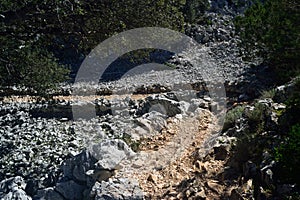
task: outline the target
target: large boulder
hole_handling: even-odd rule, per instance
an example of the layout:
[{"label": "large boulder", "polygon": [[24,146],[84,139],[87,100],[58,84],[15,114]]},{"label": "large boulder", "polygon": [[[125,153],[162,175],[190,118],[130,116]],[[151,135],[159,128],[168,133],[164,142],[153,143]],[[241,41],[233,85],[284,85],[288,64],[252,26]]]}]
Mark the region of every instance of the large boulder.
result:
[{"label": "large boulder", "polygon": [[141,190],[137,181],[124,178],[119,178],[121,179],[112,179],[106,182],[104,181],[100,182],[96,182],[92,190],[91,195],[95,200],[139,200],[143,199],[143,191]]},{"label": "large boulder", "polygon": [[135,154],[125,142],[121,140],[117,139],[107,139],[109,140],[105,140],[100,143],[92,145],[88,148],[88,150],[91,154],[97,161],[96,166],[96,168],[100,169],[113,170],[118,168],[118,164],[124,159],[134,156]]},{"label": "large boulder", "polygon": [[60,194],[66,199],[71,200],[79,200],[83,199],[83,191],[85,190],[85,186],[80,185],[72,180],[64,182],[62,182],[58,183],[55,188],[55,192],[56,191]]},{"label": "large boulder", "polygon": [[134,119],[134,124],[131,131],[130,132],[131,137],[134,138],[138,138],[147,136],[154,135],[158,133],[165,127],[166,127],[166,120],[167,116],[155,111],[150,111],[152,112],[147,113],[142,116],[138,118]]},{"label": "large boulder", "polygon": [[128,146],[124,141],[116,139],[105,139],[99,143],[90,145],[87,149],[83,151],[79,154],[69,159],[64,162],[61,168],[63,173],[59,180],[53,188],[47,188],[43,190],[38,191],[34,199],[39,199],[54,200],[65,199],[72,200],[89,198],[89,192],[94,185],[96,181],[106,181],[114,175],[114,171],[119,167],[119,163],[124,159],[134,156],[135,154]]},{"label": "large boulder", "polygon": [[169,117],[173,117],[177,114],[179,114],[182,112],[180,108],[180,103],[177,101],[169,99],[165,97],[162,97],[157,95],[153,95],[146,98],[145,101],[141,102],[138,109],[136,113],[139,116],[141,116],[152,111],[160,112],[160,113]]},{"label": "large boulder", "polygon": [[87,151],[82,151],[81,153],[65,161],[61,167],[63,172],[63,177],[64,175],[65,179],[74,180],[80,182],[85,182],[87,185],[89,181],[90,183],[90,177],[85,173],[89,170],[91,170],[95,168],[94,164],[98,161],[91,155],[91,153]]}]

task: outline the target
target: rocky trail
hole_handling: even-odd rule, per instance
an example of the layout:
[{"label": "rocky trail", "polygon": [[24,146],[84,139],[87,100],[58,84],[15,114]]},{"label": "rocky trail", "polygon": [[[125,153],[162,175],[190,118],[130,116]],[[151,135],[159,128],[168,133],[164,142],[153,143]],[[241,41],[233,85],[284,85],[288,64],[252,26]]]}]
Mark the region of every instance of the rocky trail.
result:
[{"label": "rocky trail", "polygon": [[[253,172],[253,165],[249,162],[243,163],[242,173],[235,160],[231,158],[231,147],[237,140],[236,134],[245,128],[243,121],[226,131],[222,131],[224,117],[227,110],[252,101],[260,95],[262,91],[272,86],[272,75],[266,66],[259,66],[259,61],[245,63],[242,59],[243,49],[238,48],[239,38],[232,21],[244,8],[229,7],[230,1],[211,1],[211,10],[204,15],[211,23],[186,27],[186,33],[201,45],[199,52],[194,49],[172,57],[168,64],[174,66],[172,70],[152,71],[142,74],[126,76],[119,80],[90,85],[86,83],[64,84],[51,101],[30,96],[12,96],[1,98],[0,106],[0,199],[18,199],[22,200],[39,199],[47,200],[118,199],[253,199],[253,178],[243,178]],[[207,79],[216,86],[221,80],[227,95],[216,101],[206,85]],[[214,61],[214,65],[193,65],[193,60],[204,56]],[[92,96],[71,96],[74,88],[84,92],[91,90],[96,93]],[[85,118],[84,112],[94,114],[92,118]],[[270,107],[276,104],[264,103]],[[264,178],[269,177],[264,170]],[[208,76],[203,78],[203,73]]]},{"label": "rocky trail", "polygon": [[[71,187],[69,192],[73,191],[73,187],[77,186],[83,190],[85,186],[80,186],[83,180],[88,181],[89,177],[93,177],[92,180],[104,181],[111,176],[115,179],[119,178],[132,180],[138,180],[141,186],[143,191],[149,194],[158,194],[157,191],[150,191],[148,177],[156,169],[162,169],[167,170],[171,163],[176,162],[181,165],[186,162],[192,162],[186,152],[191,153],[202,144],[204,140],[210,138],[216,125],[211,124],[213,115],[209,112],[209,102],[202,101],[195,105],[196,110],[188,113],[183,111],[178,102],[165,98],[163,94],[158,95],[136,95],[130,101],[142,101],[140,97],[144,97],[144,101],[140,106],[142,107],[152,100],[167,109],[167,115],[163,115],[156,111],[147,112],[140,118],[135,118],[135,120],[141,120],[137,123],[132,123],[129,134],[131,139],[125,143],[118,139],[117,135],[109,137],[103,135],[103,131],[110,133],[105,122],[100,123],[98,127],[100,132],[86,129],[92,126],[97,127],[97,120],[92,123],[85,121],[73,123],[72,128],[76,134],[76,139],[71,135],[72,139],[65,138],[70,142],[61,144],[68,151],[74,151],[69,148],[81,150],[87,146],[87,152],[78,154],[73,152],[71,157],[70,153],[64,154],[68,160],[56,165],[45,160],[49,156],[53,156],[53,148],[58,148],[56,154],[60,154],[59,146],[56,145],[47,147],[50,135],[40,136],[38,140],[33,142],[29,147],[33,145],[37,147],[37,152],[41,154],[42,166],[27,166],[22,173],[27,173],[28,167],[34,171],[26,176],[33,178],[36,172],[40,176],[48,177],[48,172],[44,171],[35,171],[39,168],[47,170],[45,166],[47,162],[52,165],[57,174],[52,174],[54,180],[49,180],[50,177],[41,182],[35,182],[35,184],[51,185],[55,179],[61,176],[65,179],[69,179],[74,180],[71,185],[70,181],[64,182],[55,186],[55,191],[50,192],[49,189],[39,191],[34,198],[39,198],[43,195],[49,196],[50,199],[60,195],[65,198],[69,198],[70,193],[61,193],[59,187]],[[9,170],[13,174],[15,173],[14,169],[18,166],[13,154],[13,157],[3,157],[2,163],[8,163],[5,170]],[[20,135],[18,138],[20,144],[18,148],[15,147],[11,149],[20,156],[26,152],[23,145],[28,145],[27,140]],[[177,178],[169,176],[169,179],[175,184],[182,180],[183,175],[180,173]],[[132,145],[132,141],[139,143],[137,152],[133,152],[128,145]],[[14,104],[26,105],[30,104],[22,98],[17,101],[14,97]],[[99,161],[97,163],[88,157],[80,161],[76,159],[81,156],[87,154]],[[101,165],[95,168],[90,164],[83,169],[81,165],[86,166],[86,161]],[[109,130],[118,129],[113,131],[113,134],[121,133],[116,126]],[[124,192],[120,187],[114,197],[116,197]],[[24,134],[23,129],[15,129],[19,126],[15,126],[14,130]],[[26,163],[27,157],[22,157],[20,163]],[[139,194],[134,194],[130,193],[129,197],[132,195],[142,195],[144,194],[141,190]],[[210,146],[203,147],[200,149],[208,151]],[[96,189],[97,184],[92,188],[99,192],[100,188]],[[61,126],[65,126],[67,122],[60,122]],[[80,167],[79,171],[75,173],[76,166]],[[51,150],[46,157],[44,153],[51,149]],[[204,108],[196,108],[202,103]],[[39,129],[45,129],[44,125],[49,125],[45,123]],[[102,196],[108,195],[100,193],[95,195]],[[35,187],[42,187],[37,185],[29,190],[35,190]],[[15,160],[10,165],[9,159]],[[29,187],[23,188],[28,193]],[[5,105],[10,104],[7,98]],[[102,148],[108,143],[107,149]],[[3,182],[2,187],[9,182]],[[138,140],[133,140],[134,137],[138,137]],[[124,126],[128,126],[129,124],[124,123]],[[21,117],[26,118],[22,113]],[[97,143],[97,140],[104,142]],[[62,171],[59,165],[62,164]],[[72,175],[68,175],[70,170]],[[7,171],[5,175],[10,175]],[[10,181],[14,182],[15,178]],[[104,192],[112,192],[108,190]],[[120,123],[119,118],[117,123]],[[45,150],[38,147],[43,147]]]},{"label": "rocky trail", "polygon": [[162,130],[162,134],[148,139],[141,144],[141,155],[133,163],[130,168],[126,167],[120,171],[120,176],[132,177],[139,181],[141,187],[145,194],[145,199],[167,199],[172,196],[180,199],[179,195],[180,191],[176,191],[176,188],[183,180],[191,178],[191,172],[193,168],[193,158],[192,154],[196,152],[196,149],[200,148],[204,156],[209,150],[209,148],[204,146],[205,139],[210,138],[213,132],[213,128],[211,116],[207,111],[202,110],[197,117],[188,119],[181,119],[169,120],[167,128]]}]

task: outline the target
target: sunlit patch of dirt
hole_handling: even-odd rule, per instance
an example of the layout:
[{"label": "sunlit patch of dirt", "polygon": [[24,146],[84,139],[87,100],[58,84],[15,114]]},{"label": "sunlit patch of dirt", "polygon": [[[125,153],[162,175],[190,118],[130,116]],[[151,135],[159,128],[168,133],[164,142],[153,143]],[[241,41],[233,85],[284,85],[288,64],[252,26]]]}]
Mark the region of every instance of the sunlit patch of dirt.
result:
[{"label": "sunlit patch of dirt", "polygon": [[[223,172],[225,161],[210,160],[206,162],[204,168],[203,162],[198,160],[197,155],[199,149],[203,148],[204,141],[209,138],[216,128],[214,116],[207,110],[203,110],[194,117],[181,119],[173,118],[168,119],[167,126],[162,130],[161,134],[152,137],[142,141],[140,145],[141,157],[133,162],[130,166],[126,166],[118,172],[118,176],[123,177],[129,177],[138,180],[146,199],[218,199],[218,195],[226,188],[213,178]],[[173,148],[178,141],[182,148],[174,150]],[[156,160],[152,166],[151,160]]]}]

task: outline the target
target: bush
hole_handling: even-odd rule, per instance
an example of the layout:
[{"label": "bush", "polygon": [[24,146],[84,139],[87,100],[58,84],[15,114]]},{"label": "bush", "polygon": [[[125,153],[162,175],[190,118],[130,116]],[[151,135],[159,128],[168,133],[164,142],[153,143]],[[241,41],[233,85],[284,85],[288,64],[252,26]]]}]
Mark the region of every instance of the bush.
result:
[{"label": "bush", "polygon": [[300,1],[278,0],[267,0],[262,2],[258,1],[246,11],[244,17],[238,17],[235,22],[237,27],[241,34],[243,43],[242,46],[247,50],[246,56],[251,59],[257,56],[261,56],[272,68],[276,70],[281,80],[285,81],[299,73],[300,67],[299,61],[300,55],[300,42],[299,38],[300,30],[299,22],[300,14]]},{"label": "bush", "polygon": [[1,44],[4,44],[4,39],[6,44],[0,47],[1,52],[4,52],[0,56],[0,85],[5,86],[10,86],[12,85],[21,87],[25,87],[31,91],[31,93],[33,92],[43,96],[47,94],[47,90],[54,88],[59,83],[65,80],[69,71],[58,64],[56,60],[51,53],[44,49],[30,45],[25,44],[18,44],[21,46],[16,46],[17,42],[11,41],[7,38],[1,37],[0,36]]},{"label": "bush", "polygon": [[286,111],[280,119],[281,126],[284,128],[286,127],[288,128],[295,124],[300,123],[300,78],[296,79],[295,85],[292,87],[294,88],[292,92],[285,103],[287,107],[286,106]]},{"label": "bush", "polygon": [[265,90],[261,92],[261,95],[260,99],[264,99],[268,98],[273,99],[276,94],[276,90],[277,89],[273,88],[269,90]]},{"label": "bush", "polygon": [[130,135],[129,135],[125,133],[122,135],[124,136],[117,138],[123,140],[134,152],[138,152],[140,151],[142,139],[140,140],[133,140]]},{"label": "bush", "polygon": [[267,116],[268,115],[267,110],[268,110],[267,106],[262,103],[257,102],[257,103],[254,104],[254,106],[253,110],[246,112],[246,115],[251,123],[256,123],[263,122],[265,118],[265,116]]},{"label": "bush", "polygon": [[300,173],[300,124],[295,124],[291,129],[287,136],[281,144],[275,150],[275,158],[279,163],[279,172],[281,180],[287,182],[300,184],[300,179],[299,181]]},{"label": "bush", "polygon": [[269,119],[267,118],[271,116],[271,108],[267,105],[263,103],[257,102],[256,102],[253,107],[253,110],[247,110],[247,112],[245,112],[245,115],[248,119],[248,124],[252,131],[256,134],[260,134],[265,131],[268,131],[270,128],[266,122],[268,122]]},{"label": "bush", "polygon": [[[64,80],[63,78],[66,72],[59,64],[72,68],[75,73],[86,55],[99,43],[115,34],[131,29],[143,27],[163,27],[178,31],[184,32],[184,20],[195,21],[203,14],[208,5],[208,0],[164,0],[154,1],[146,0],[142,1],[134,0],[93,0],[89,1],[81,0],[35,0],[19,1],[15,2],[6,0],[0,1],[0,30],[1,34],[0,39],[0,49],[1,53],[0,58],[0,85],[10,85],[25,86],[40,92],[55,85],[56,83]],[[140,61],[142,57],[149,57],[149,51],[145,50],[129,54],[130,58],[126,57],[124,58],[133,60],[133,63]]]},{"label": "bush", "polygon": [[185,21],[191,24],[197,23],[201,18],[206,10],[209,8],[209,4],[208,0],[186,0],[186,3],[183,10],[184,15],[185,19]]},{"label": "bush", "polygon": [[[31,0],[19,2],[15,2],[4,0],[0,2],[0,30],[1,34],[0,39],[0,49],[1,53],[0,58],[0,84],[3,86],[10,85],[25,86],[40,92],[55,85],[58,82],[63,81],[66,70],[60,67],[58,63],[73,67],[75,72],[85,56],[98,44],[109,37],[117,33],[134,28],[155,26],[168,28],[179,31],[183,31],[184,27],[184,17],[181,11],[185,4],[185,0],[179,0],[171,1],[165,0],[153,1],[147,0],[143,1],[131,0],[103,0],[99,1],[71,0],[67,1],[61,0]],[[140,56],[133,55],[132,59],[139,59]]]},{"label": "bush", "polygon": [[237,121],[238,119],[242,118],[245,108],[245,106],[241,106],[239,105],[234,108],[228,111],[226,115],[224,124],[223,129],[223,131],[225,131],[229,128],[233,126],[234,126],[234,125]]}]

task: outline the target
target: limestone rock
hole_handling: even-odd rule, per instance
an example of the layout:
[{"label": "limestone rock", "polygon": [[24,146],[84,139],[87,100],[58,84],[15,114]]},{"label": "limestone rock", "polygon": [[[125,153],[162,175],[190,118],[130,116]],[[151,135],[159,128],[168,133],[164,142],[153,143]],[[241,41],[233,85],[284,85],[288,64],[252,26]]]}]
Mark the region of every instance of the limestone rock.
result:
[{"label": "limestone rock", "polygon": [[140,107],[137,112],[138,115],[142,115],[149,112],[150,111],[155,111],[159,112],[164,115],[171,117],[176,116],[174,115],[179,114],[181,113],[180,104],[179,102],[169,99],[165,97],[155,96],[154,95],[146,98],[144,102],[141,103]]},{"label": "limestone rock", "polygon": [[118,168],[118,164],[124,159],[133,157],[135,154],[125,142],[121,140],[117,139],[107,139],[109,140],[105,140],[98,144],[95,144],[90,147],[89,146],[89,151],[93,157],[97,160],[96,167],[96,168],[101,169],[113,170]]},{"label": "limestone rock", "polygon": [[6,179],[0,182],[0,199],[5,200],[31,200],[32,198],[28,196],[24,190],[25,190],[26,185],[23,178],[19,176],[15,177],[11,177],[13,178]]},{"label": "limestone rock", "polygon": [[102,200],[106,199],[117,200],[142,200],[143,198],[143,193],[138,184],[137,181],[123,178],[121,179],[111,179],[107,182],[103,181],[100,183],[98,182],[97,181],[92,190],[91,195],[96,200]]},{"label": "limestone rock", "polygon": [[223,190],[223,186],[218,183],[218,181],[212,180],[208,180],[206,184],[210,189],[219,194],[221,194]]},{"label": "limestone rock", "polygon": [[69,180],[73,180],[83,182],[87,182],[89,181],[89,177],[86,174],[87,171],[95,168],[95,166],[94,166],[97,161],[91,154],[90,152],[86,151],[82,151],[82,152],[74,157],[67,160],[63,163],[62,168],[63,173],[64,177],[68,178]]}]

